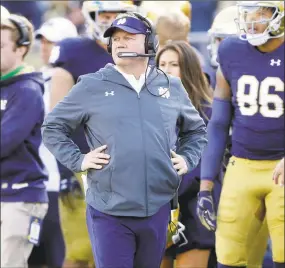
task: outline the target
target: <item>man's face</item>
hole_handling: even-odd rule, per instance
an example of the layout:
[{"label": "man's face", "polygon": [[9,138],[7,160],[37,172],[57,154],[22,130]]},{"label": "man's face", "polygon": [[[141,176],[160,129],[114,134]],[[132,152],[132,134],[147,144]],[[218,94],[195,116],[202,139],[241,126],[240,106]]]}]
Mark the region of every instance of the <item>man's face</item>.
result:
[{"label": "man's face", "polygon": [[8,29],[1,29],[1,74],[9,72],[16,64],[18,57],[17,53],[16,52],[16,46],[14,42],[12,40],[12,34],[10,30]]},{"label": "man's face", "polygon": [[250,34],[260,34],[264,32],[268,26],[270,18],[271,19],[273,15],[272,9],[268,8],[258,7],[260,8],[247,8],[243,13],[243,17],[247,27],[247,33]]},{"label": "man's face", "polygon": [[134,59],[130,58],[120,58],[116,55],[120,52],[128,52],[145,53],[145,35],[141,34],[132,34],[119,29],[114,32],[114,33],[111,38],[112,38],[112,56],[114,61],[116,65],[127,65],[132,63]]},{"label": "man's face", "polygon": [[41,37],[41,48],[40,46],[41,52],[41,56],[44,63],[44,64],[48,64],[49,62],[50,55],[53,47],[54,47],[54,43],[49,41],[44,37]]}]

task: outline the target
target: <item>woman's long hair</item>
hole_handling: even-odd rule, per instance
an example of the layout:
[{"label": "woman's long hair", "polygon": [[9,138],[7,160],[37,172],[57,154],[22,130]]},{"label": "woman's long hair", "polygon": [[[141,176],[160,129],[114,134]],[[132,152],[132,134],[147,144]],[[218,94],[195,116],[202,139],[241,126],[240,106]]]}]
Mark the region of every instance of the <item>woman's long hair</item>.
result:
[{"label": "woman's long hair", "polygon": [[160,58],[163,53],[168,50],[172,50],[178,54],[178,59],[179,63],[181,80],[183,85],[186,90],[191,101],[194,106],[202,115],[208,119],[204,111],[203,112],[203,107],[210,107],[213,97],[213,91],[209,84],[205,74],[203,73],[201,65],[198,57],[195,51],[190,44],[185,41],[172,41],[165,46],[157,53],[156,60],[156,65],[159,67]]}]

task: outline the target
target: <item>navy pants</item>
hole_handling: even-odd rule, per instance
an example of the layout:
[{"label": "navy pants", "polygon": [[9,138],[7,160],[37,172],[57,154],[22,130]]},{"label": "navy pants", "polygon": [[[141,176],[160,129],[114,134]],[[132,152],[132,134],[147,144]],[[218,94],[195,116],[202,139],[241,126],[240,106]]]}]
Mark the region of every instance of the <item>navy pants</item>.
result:
[{"label": "navy pants", "polygon": [[95,260],[96,268],[159,268],[163,257],[166,244],[167,228],[170,215],[170,205],[168,204],[160,209],[155,215],[148,217],[141,218],[135,217],[120,217],[108,215],[100,212],[89,205],[87,205],[86,217],[88,230],[92,246],[92,249]]}]

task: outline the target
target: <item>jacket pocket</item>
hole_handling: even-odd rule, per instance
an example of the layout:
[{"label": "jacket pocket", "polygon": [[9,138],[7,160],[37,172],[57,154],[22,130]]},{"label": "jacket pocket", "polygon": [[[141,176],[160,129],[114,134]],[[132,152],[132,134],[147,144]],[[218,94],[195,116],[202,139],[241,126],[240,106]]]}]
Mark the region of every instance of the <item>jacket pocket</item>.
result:
[{"label": "jacket pocket", "polygon": [[172,190],[171,192],[175,192],[174,193],[178,190],[182,177],[178,175],[178,173],[176,169],[175,169],[171,160],[171,156],[170,149],[169,150],[169,156],[167,161],[168,163],[169,168],[170,168],[169,172],[167,172],[168,176],[167,175],[168,179],[167,180],[169,184],[170,185]]},{"label": "jacket pocket", "polygon": [[[178,173],[176,169],[175,169],[173,164],[171,160],[171,150],[176,151],[176,145],[172,142],[171,137],[170,138],[171,132],[167,130],[166,131],[167,142],[168,158],[169,164],[173,171],[176,176],[175,187],[176,190],[174,191],[178,190],[178,188],[181,182],[182,178],[182,176],[178,175]],[[173,135],[175,134],[173,133],[172,133]]]},{"label": "jacket pocket", "polygon": [[92,178],[92,186],[96,188],[96,191],[104,203],[109,203],[107,202],[111,199],[112,193],[112,180],[115,167],[115,149],[114,138],[113,136],[109,136],[106,140],[102,142],[102,144],[106,144],[107,148],[104,153],[109,154],[110,156],[109,163],[99,170],[92,169],[88,171],[88,177]]},{"label": "jacket pocket", "polygon": [[[111,166],[110,167],[100,170],[90,171],[92,178],[95,176],[96,177],[96,180],[92,181],[92,186],[96,188],[96,191],[97,193],[104,203],[106,203],[110,200],[112,191],[112,180],[114,168],[115,167]],[[95,172],[95,175],[94,175],[91,173]]]}]

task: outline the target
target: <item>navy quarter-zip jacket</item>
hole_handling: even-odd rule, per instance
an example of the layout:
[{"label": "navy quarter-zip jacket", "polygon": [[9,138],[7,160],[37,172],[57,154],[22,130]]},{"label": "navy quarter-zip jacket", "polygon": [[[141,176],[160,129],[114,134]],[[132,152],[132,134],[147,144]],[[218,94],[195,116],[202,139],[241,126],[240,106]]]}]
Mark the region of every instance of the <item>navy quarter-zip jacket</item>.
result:
[{"label": "navy quarter-zip jacket", "polygon": [[[99,211],[112,215],[144,217],[155,214],[159,209],[173,198],[181,181],[181,177],[177,173],[172,164],[170,150],[174,150],[185,158],[189,172],[195,168],[199,162],[202,151],[206,144],[206,133],[204,121],[191,103],[179,78],[169,77],[171,87],[162,95],[168,86],[167,79],[161,72],[154,68],[147,77],[147,87],[143,86],[139,94],[135,91],[123,76],[111,64],[107,64],[104,68],[95,73],[81,76],[70,92],[54,109],[46,118],[42,128],[43,142],[59,161],[74,172],[80,172],[84,156],[79,149],[69,138],[71,133],[81,124],[85,125],[85,132],[87,141],[91,150],[106,144],[107,148],[106,152],[111,156],[109,163],[100,170],[89,169],[87,174],[88,188],[86,196],[87,203]],[[178,146],[175,148],[178,134]]]},{"label": "navy quarter-zip jacket", "polygon": [[41,141],[41,127],[44,117],[44,105],[43,101],[44,83],[41,73],[35,72],[31,72],[22,74],[0,81],[1,89],[1,140],[0,155],[1,159],[0,164],[1,188],[1,202],[36,202],[43,203],[48,202],[48,199],[44,183],[47,179],[47,175],[45,169],[39,156],[39,148]]}]

